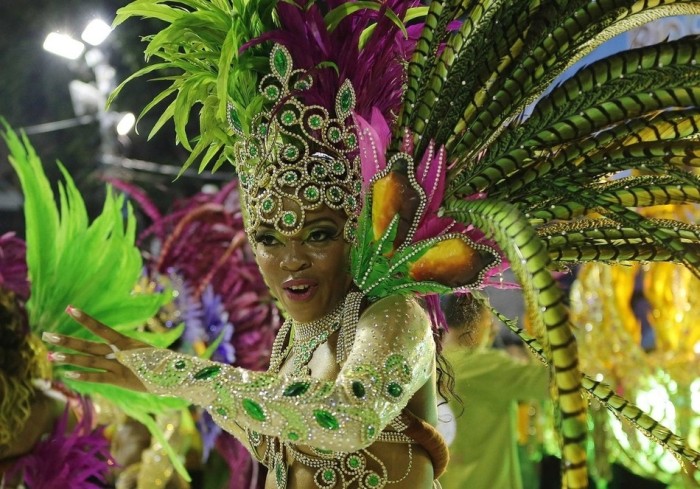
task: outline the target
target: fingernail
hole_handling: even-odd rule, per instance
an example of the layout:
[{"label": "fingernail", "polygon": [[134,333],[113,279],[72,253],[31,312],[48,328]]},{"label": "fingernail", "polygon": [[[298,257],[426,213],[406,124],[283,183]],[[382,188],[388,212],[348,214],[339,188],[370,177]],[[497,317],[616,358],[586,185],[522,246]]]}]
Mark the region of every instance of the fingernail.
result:
[{"label": "fingernail", "polygon": [[58,352],[49,352],[48,357],[49,355],[49,360],[53,362],[62,362],[66,360],[66,358],[65,354]]},{"label": "fingernail", "polygon": [[67,371],[63,373],[64,376],[70,379],[79,379],[81,376],[82,375],[78,372],[74,371]]},{"label": "fingernail", "polygon": [[64,311],[75,318],[80,318],[81,316],[81,312],[77,309],[72,306],[73,305],[68,305]]},{"label": "fingernail", "polygon": [[56,344],[60,343],[61,339],[58,335],[48,332],[43,332],[42,335],[42,340],[46,342]]}]

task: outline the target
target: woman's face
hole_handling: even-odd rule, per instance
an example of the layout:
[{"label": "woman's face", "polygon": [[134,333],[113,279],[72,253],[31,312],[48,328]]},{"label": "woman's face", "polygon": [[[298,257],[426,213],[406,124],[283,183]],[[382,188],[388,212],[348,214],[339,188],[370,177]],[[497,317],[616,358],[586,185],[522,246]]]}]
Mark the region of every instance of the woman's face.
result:
[{"label": "woman's face", "polygon": [[297,322],[308,322],[316,320],[333,311],[345,296],[351,284],[349,269],[349,244],[342,238],[346,218],[344,214],[324,206],[316,211],[306,212],[304,225],[299,232],[291,236],[285,236],[270,226],[260,225],[253,234],[256,259],[266,284],[288,314]]}]

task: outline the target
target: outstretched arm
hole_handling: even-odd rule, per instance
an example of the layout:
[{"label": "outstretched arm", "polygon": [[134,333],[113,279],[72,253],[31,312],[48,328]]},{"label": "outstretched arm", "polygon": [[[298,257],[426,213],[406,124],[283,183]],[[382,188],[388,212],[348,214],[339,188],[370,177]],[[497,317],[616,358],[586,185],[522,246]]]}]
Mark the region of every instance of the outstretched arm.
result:
[{"label": "outstretched arm", "polygon": [[335,381],[325,381],[306,376],[290,376],[250,371],[162,349],[144,348],[116,352],[117,359],[132,370],[147,389],[155,393],[181,397],[208,410],[219,425],[235,434],[239,434],[241,426],[262,434],[276,436],[292,442],[329,450],[354,451],[371,444],[387,424],[401,412],[415,392],[430,378],[435,348],[428,318],[419,305],[410,299],[391,297],[370,305],[358,322],[355,342],[346,362]]}]

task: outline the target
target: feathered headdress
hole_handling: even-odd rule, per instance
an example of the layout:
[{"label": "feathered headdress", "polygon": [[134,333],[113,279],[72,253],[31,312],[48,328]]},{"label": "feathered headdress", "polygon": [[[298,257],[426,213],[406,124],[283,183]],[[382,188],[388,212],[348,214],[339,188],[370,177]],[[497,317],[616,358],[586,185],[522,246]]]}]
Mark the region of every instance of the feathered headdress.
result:
[{"label": "feathered headdress", "polygon": [[[485,284],[501,262],[510,264],[521,285],[537,339],[515,329],[544,361],[552,365],[560,424],[565,488],[587,486],[584,440],[586,435],[584,391],[676,453],[697,463],[699,455],[604,385],[579,373],[576,345],[561,294],[549,271],[583,261],[678,261],[698,275],[700,228],[689,223],[644,218],[637,207],[700,201],[698,178],[685,169],[700,163],[700,71],[697,66],[700,39],[692,37],[616,54],[583,68],[552,90],[551,83],[575,62],[613,36],[662,16],[700,13],[699,1],[574,0],[541,2],[536,0],[474,1],[432,0],[426,8],[398,2],[293,3],[262,3],[140,0],[121,10],[117,22],[134,15],[156,16],[171,24],[152,39],[147,52],[166,61],[145,69],[141,74],[166,66],[184,69],[157,101],[177,92],[176,100],[165,110],[162,120],[174,117],[180,142],[188,147],[183,125],[193,104],[203,103],[200,146],[186,164],[205,152],[201,169],[224,147],[215,167],[234,155],[235,138],[269,126],[249,123],[261,113],[283,118],[285,103],[316,104],[332,112],[347,81],[356,96],[343,127],[355,132],[364,190],[351,266],[355,283],[369,295],[440,292]],[[266,96],[262,79],[275,69],[275,55],[269,65],[262,62],[269,53],[287,51],[284,70],[302,69],[314,82],[288,88],[282,101],[267,105],[256,94]],[[260,22],[243,24],[262,28],[248,37],[239,37],[243,18],[270,20],[265,29]],[[234,108],[231,130],[226,123],[226,105]],[[215,18],[230,22],[228,31],[218,30]],[[317,133],[309,130],[303,136],[313,141]],[[612,180],[631,169],[634,176]],[[532,114],[524,116],[525,109],[536,101]]]}]

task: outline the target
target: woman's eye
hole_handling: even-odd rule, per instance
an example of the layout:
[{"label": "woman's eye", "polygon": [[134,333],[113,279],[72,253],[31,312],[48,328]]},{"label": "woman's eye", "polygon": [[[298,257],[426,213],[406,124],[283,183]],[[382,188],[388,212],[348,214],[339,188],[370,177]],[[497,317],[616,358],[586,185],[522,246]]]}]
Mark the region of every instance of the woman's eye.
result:
[{"label": "woman's eye", "polygon": [[255,239],[256,243],[260,243],[264,246],[270,246],[274,245],[278,243],[278,241],[273,235],[269,234],[263,234],[255,236]]},{"label": "woman's eye", "polygon": [[306,241],[311,242],[321,242],[333,238],[334,234],[331,230],[315,230],[309,234]]}]

